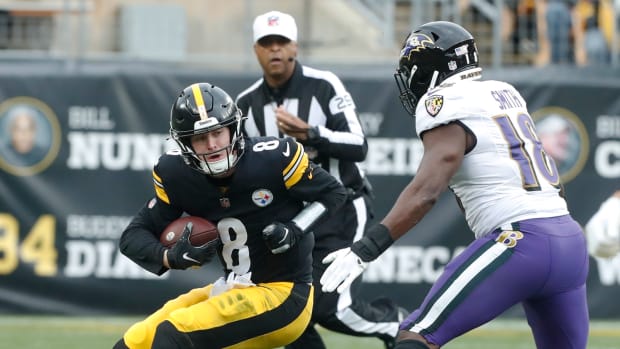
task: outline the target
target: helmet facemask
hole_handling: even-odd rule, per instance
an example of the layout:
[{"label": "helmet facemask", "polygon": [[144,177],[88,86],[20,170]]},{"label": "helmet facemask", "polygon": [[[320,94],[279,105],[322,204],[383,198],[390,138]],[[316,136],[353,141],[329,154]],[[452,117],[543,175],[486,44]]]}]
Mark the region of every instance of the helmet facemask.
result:
[{"label": "helmet facemask", "polygon": [[[192,168],[202,173],[216,177],[226,174],[235,167],[239,159],[243,152],[243,146],[244,142],[243,137],[240,132],[234,127],[240,123],[235,123],[227,126],[230,132],[230,143],[219,149],[205,153],[197,153],[191,145],[191,137],[202,134],[215,131],[225,126],[210,127],[184,136],[174,135],[171,131],[171,136],[176,142],[181,150],[181,154],[185,162]],[[223,151],[226,153],[224,157],[215,161],[208,161],[208,158]]]},{"label": "helmet facemask", "polygon": [[405,65],[401,65],[394,75],[399,92],[399,98],[404,108],[411,116],[415,117],[415,111],[420,98],[432,87],[431,84],[435,81],[438,74],[437,71],[431,72],[426,72],[414,65],[410,69]]},{"label": "helmet facemask", "polygon": [[421,97],[430,90],[441,84],[447,79],[459,73],[462,79],[469,76],[460,73],[466,70],[477,69],[477,77],[479,74],[477,50],[473,38],[469,32],[455,23],[439,21],[426,23],[408,35],[402,47],[400,54],[399,66],[394,76],[400,93],[399,96],[404,108],[410,115],[415,116],[415,109]]}]

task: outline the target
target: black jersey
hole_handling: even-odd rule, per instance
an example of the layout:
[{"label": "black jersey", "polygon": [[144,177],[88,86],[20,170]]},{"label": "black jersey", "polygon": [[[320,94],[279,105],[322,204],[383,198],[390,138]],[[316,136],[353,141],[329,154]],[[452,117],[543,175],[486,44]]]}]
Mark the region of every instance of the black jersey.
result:
[{"label": "black jersey", "polygon": [[[235,168],[234,174],[228,178],[218,179],[201,173],[187,166],[181,156],[171,153],[161,156],[153,171],[156,194],[156,204],[142,209],[123,234],[121,241],[122,250],[131,258],[146,269],[156,273],[164,273],[160,262],[163,249],[157,247],[159,234],[172,221],[184,213],[205,218],[217,224],[222,244],[218,250],[225,269],[240,275],[250,272],[254,283],[280,281],[311,282],[311,251],[313,247],[313,237],[311,233],[305,235],[287,252],[280,254],[272,254],[262,239],[262,230],[273,221],[288,222],[298,214],[306,202],[319,201],[331,211],[345,203],[345,190],[337,180],[308,160],[302,145],[289,138],[262,137],[246,139],[245,150]],[[146,256],[145,251],[150,243],[153,255]],[[149,231],[149,238],[145,231]]]},{"label": "black jersey", "polygon": [[288,112],[297,116],[319,131],[317,139],[302,141],[312,161],[319,164],[331,174],[342,182],[344,186],[357,193],[364,187],[361,171],[356,163],[364,160],[367,152],[367,143],[355,109],[353,100],[339,78],[331,72],[314,69],[296,62],[294,73],[284,87],[272,90],[262,78],[238,95],[236,102],[246,118],[243,129],[247,136],[281,136],[276,125],[274,109],[282,104]]}]

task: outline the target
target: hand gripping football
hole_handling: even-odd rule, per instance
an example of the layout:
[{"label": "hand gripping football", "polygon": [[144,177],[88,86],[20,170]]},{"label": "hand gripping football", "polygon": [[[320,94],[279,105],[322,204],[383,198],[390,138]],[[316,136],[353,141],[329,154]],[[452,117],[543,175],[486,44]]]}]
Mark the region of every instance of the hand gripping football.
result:
[{"label": "hand gripping football", "polygon": [[185,227],[188,222],[193,222],[193,227],[190,236],[190,241],[193,246],[201,246],[219,238],[219,236],[216,225],[209,221],[201,217],[195,216],[184,216],[175,220],[168,225],[160,235],[160,241],[164,246],[169,248],[173,246],[182,235]]}]

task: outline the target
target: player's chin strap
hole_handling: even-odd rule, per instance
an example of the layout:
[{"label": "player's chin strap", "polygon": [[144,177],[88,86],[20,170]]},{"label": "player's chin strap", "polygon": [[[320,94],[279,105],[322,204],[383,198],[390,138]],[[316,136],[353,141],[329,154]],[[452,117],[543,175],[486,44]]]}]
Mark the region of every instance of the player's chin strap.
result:
[{"label": "player's chin strap", "polygon": [[304,234],[308,232],[315,223],[322,217],[327,213],[327,209],[322,203],[318,202],[313,202],[305,206],[291,221],[299,227]]}]

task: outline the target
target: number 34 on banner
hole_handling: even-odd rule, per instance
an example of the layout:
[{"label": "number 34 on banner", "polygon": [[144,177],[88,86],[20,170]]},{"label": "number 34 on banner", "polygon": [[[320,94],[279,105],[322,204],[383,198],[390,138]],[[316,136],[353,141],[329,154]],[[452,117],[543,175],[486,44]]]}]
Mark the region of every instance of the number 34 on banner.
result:
[{"label": "number 34 on banner", "polygon": [[24,262],[33,264],[34,268],[34,273],[39,276],[46,276],[48,277],[57,275],[57,251],[54,244],[55,238],[55,225],[56,221],[53,215],[44,215],[40,216],[24,239],[20,245],[19,238],[19,224],[16,218],[9,214],[0,214],[0,275],[7,275],[12,273],[18,267],[20,259]]}]

